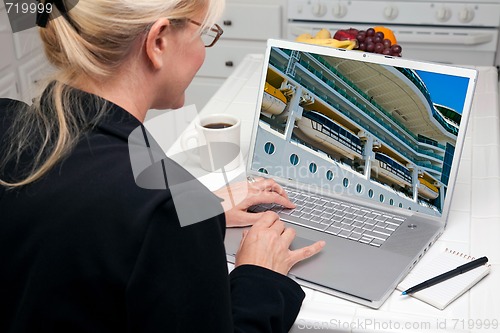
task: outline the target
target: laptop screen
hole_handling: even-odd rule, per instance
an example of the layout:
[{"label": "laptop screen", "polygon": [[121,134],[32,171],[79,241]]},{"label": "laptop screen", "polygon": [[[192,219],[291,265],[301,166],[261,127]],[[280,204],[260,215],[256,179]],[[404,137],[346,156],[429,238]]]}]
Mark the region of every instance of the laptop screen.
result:
[{"label": "laptop screen", "polygon": [[474,70],[364,54],[356,51],[344,51],[295,43],[285,43],[283,47],[276,46],[268,47],[263,84],[261,84],[260,113],[254,137],[250,169],[255,172],[319,187],[333,194],[353,196],[380,204],[416,211],[434,216],[442,216],[446,197],[452,187],[452,177],[458,166],[459,158],[455,156],[462,145],[457,140],[463,133],[471,103],[476,73]]}]

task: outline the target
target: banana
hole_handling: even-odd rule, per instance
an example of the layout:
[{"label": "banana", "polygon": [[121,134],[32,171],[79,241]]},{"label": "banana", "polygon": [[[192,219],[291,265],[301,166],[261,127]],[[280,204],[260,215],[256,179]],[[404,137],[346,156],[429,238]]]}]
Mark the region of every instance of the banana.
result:
[{"label": "banana", "polygon": [[350,40],[349,39],[350,45],[345,48],[348,50],[353,50],[356,46],[357,48],[357,40]]},{"label": "banana", "polygon": [[356,45],[356,41],[354,40],[342,40],[342,41],[331,38],[316,38],[308,37],[307,34],[302,34],[296,38],[296,41],[299,42],[307,43],[311,44],[327,46],[337,48],[343,48],[349,50],[350,50],[354,49]]},{"label": "banana", "polygon": [[307,43],[311,44],[327,46],[337,48],[343,48],[349,50],[354,49],[357,45],[357,40],[338,40],[331,37],[330,31],[326,29],[322,29],[315,34],[315,37],[308,33],[303,33],[296,37],[296,41],[299,42]]}]

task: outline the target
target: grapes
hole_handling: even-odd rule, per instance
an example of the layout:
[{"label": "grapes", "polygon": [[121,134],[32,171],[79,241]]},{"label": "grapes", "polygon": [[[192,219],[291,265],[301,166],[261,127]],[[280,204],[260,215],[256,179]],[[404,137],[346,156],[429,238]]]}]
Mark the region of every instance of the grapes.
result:
[{"label": "grapes", "polygon": [[380,43],[376,43],[374,48],[374,52],[377,53],[381,54],[382,53],[384,49],[384,45],[383,44],[379,42]]},{"label": "grapes", "polygon": [[362,32],[358,33],[356,39],[358,40],[358,44],[359,43],[365,42],[366,37],[366,33],[365,32]]},{"label": "grapes", "polygon": [[358,42],[358,49],[362,51],[377,53],[385,55],[396,56],[401,57],[402,47],[398,44],[392,44],[391,40],[385,37],[384,33],[381,31],[377,31],[373,28],[369,28],[365,30],[357,30],[356,38]]},{"label": "grapes", "polygon": [[400,54],[402,50],[401,46],[397,44],[391,46],[391,52],[394,54]]}]

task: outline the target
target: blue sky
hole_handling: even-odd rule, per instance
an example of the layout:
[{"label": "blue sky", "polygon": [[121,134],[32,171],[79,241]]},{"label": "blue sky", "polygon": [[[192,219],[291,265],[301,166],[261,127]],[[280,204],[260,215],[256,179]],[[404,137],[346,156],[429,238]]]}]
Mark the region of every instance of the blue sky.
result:
[{"label": "blue sky", "polygon": [[427,87],[430,93],[432,101],[435,103],[447,106],[462,114],[465,97],[469,79],[461,77],[434,73],[423,71],[416,71]]}]

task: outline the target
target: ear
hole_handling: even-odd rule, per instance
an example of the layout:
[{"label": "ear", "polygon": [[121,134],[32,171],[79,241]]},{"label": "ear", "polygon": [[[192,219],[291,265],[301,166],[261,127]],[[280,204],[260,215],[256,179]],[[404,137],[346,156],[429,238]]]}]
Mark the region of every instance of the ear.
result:
[{"label": "ear", "polygon": [[163,56],[167,49],[167,41],[166,34],[170,24],[169,20],[165,18],[161,18],[156,21],[148,32],[145,43],[145,48],[146,54],[150,61],[154,69],[159,69],[163,66],[164,60]]}]

